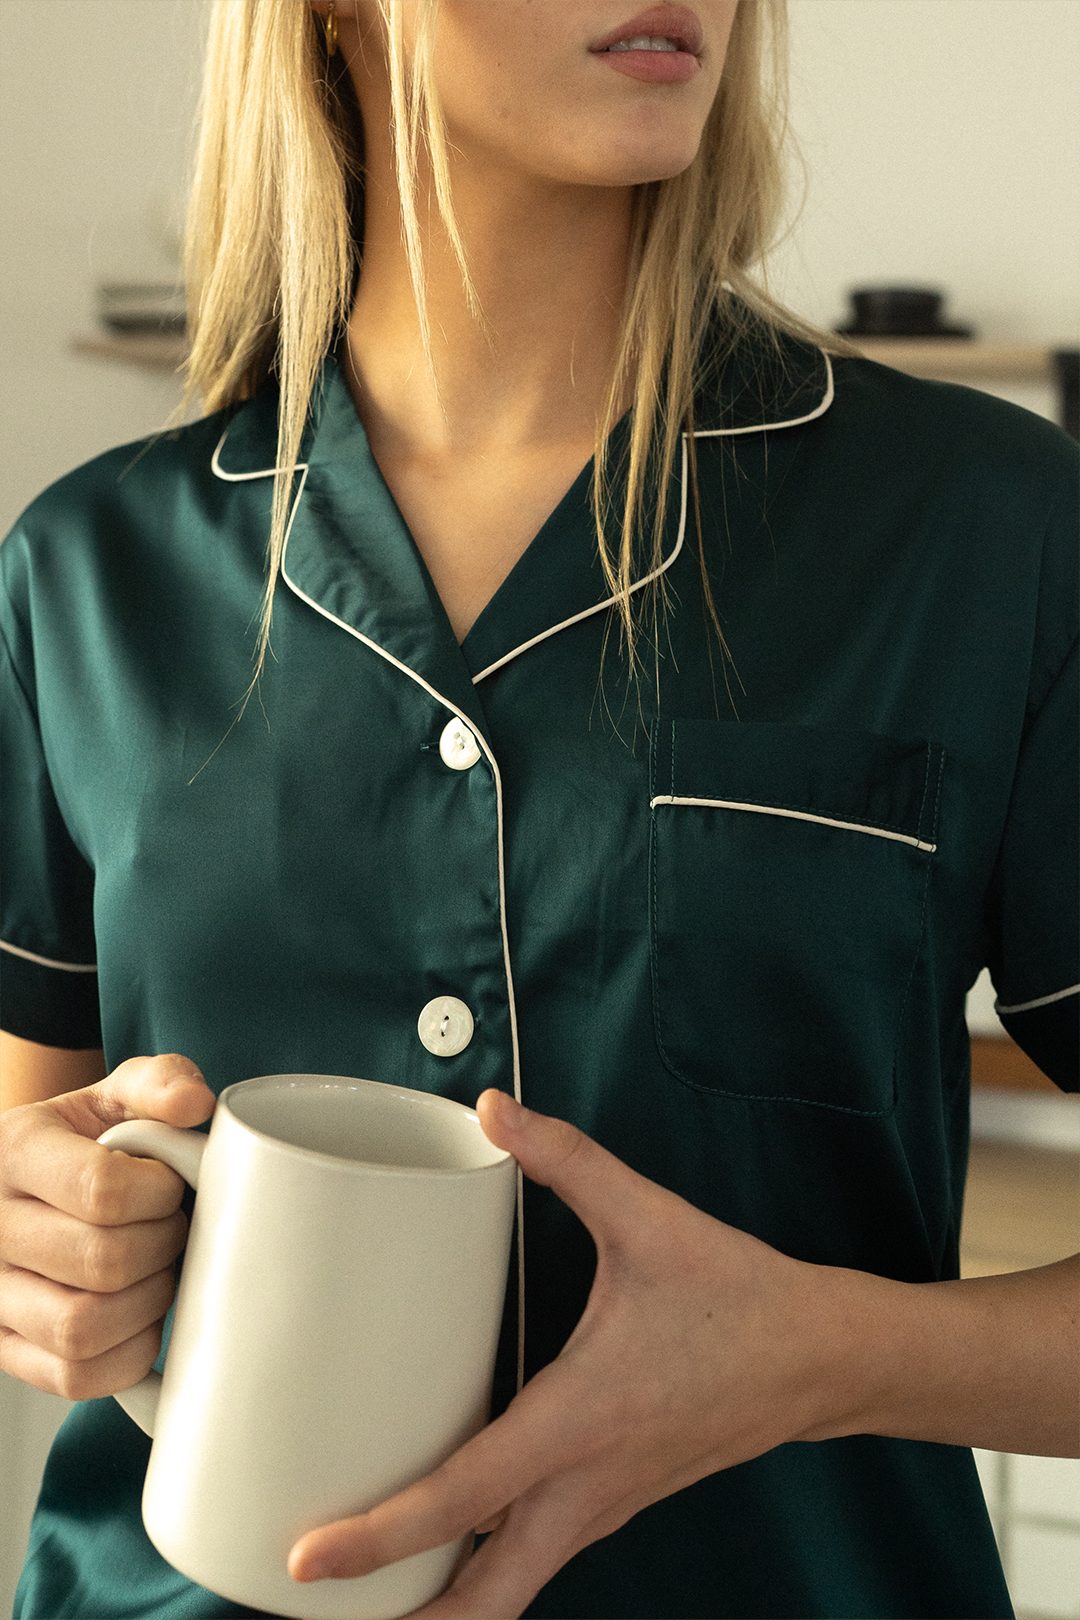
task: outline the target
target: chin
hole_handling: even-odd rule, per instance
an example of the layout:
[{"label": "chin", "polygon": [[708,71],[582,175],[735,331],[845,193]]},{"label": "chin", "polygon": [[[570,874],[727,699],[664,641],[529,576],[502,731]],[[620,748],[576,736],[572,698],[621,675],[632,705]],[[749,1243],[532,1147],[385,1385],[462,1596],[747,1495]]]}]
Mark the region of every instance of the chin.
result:
[{"label": "chin", "polygon": [[658,159],[655,154],[648,159],[643,159],[635,163],[613,164],[608,172],[594,182],[606,186],[634,186],[671,179],[685,171],[692,164],[697,152],[696,148],[689,153],[683,152],[665,159]]},{"label": "chin", "polygon": [[601,155],[594,152],[591,165],[596,174],[596,183],[614,186],[637,185],[669,179],[683,172],[693,163],[700,146],[701,132],[695,128],[692,134],[660,139],[638,131],[623,141],[611,144]]}]

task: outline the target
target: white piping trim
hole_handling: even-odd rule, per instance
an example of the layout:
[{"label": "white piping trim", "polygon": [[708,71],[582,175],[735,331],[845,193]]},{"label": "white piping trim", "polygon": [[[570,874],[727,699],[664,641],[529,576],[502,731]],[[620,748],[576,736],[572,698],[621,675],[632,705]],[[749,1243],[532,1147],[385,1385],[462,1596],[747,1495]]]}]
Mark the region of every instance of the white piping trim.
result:
[{"label": "white piping trim", "polygon": [[[821,416],[832,404],[835,392],[833,371],[829,355],[823,351],[827,372],[827,386],[823,398],[811,412],[785,421],[756,424],[747,427],[698,430],[691,435],[695,439],[714,436],[731,436],[786,428],[804,424]],[[600,602],[552,626],[516,647],[473,677],[473,685],[477,684],[515,658],[549,637],[587,618],[611,607],[619,599],[613,595]],[[680,553],[684,542],[687,511],[687,434],[682,434],[681,494],[680,519],[677,541],[670,556],[657,568],[630,587],[628,594],[632,595],[661,576],[674,562]]]},{"label": "white piping trim", "polygon": [[[506,919],[502,783],[496,759],[486,740],[474,729],[474,725],[447,699],[417,673],[378,644],[326,609],[299,587],[286,572],[285,563],[288,541],[307,477],[307,463],[295,498],[284,538],[280,569],[282,578],[291,591],[321,616],[345,631],[411,679],[453,715],[476,739],[491,767],[496,790],[498,874],[501,930],[510,1022],[514,1095],[518,1103],[522,1101],[516,1007]],[[523,1178],[519,1168],[517,1176],[518,1254],[518,1303],[517,1387],[520,1392],[524,1381],[524,1281]]]},{"label": "white piping trim", "polygon": [[[821,350],[826,365],[827,385],[823,398],[811,412],[785,421],[761,423],[739,428],[726,428],[695,431],[692,437],[732,436],[788,428],[809,422],[824,414],[834,400],[834,376],[829,355]],[[471,678],[475,686],[515,658],[541,642],[569,627],[611,607],[619,599],[614,595],[548,628],[517,646]],[[660,566],[629,587],[628,595],[632,595],[663,575],[679,556],[684,542],[687,511],[687,435],[682,434],[682,445],[680,520],[676,543],[670,555]],[[229,432],[227,426],[212,455],[211,466],[216,477],[232,482],[247,481],[274,476],[289,469],[273,467],[244,473],[228,473],[220,465],[220,454]],[[307,471],[309,463],[297,463],[295,471]]]},{"label": "white piping trim", "polygon": [[[821,350],[826,365],[827,379],[826,392],[817,406],[810,412],[798,417],[776,422],[766,422],[735,428],[701,429],[694,432],[693,437],[736,436],[758,432],[779,430],[807,423],[823,415],[832,404],[835,396],[834,374],[829,353]],[[226,481],[246,481],[273,476],[290,470],[276,466],[244,473],[229,473],[222,468],[219,457],[231,428],[226,427],[213,453],[211,467],[216,476]],[[519,652],[526,650],[545,637],[611,605],[617,598],[611,598],[565,621],[526,643],[473,678],[478,682]],[[673,562],[678,551],[678,546],[666,564],[629,588],[632,593],[659,576]],[[683,524],[685,520],[685,473],[686,463],[684,434],[683,478],[684,482]],[[306,468],[308,464],[299,462],[295,470]]]},{"label": "white piping trim", "polygon": [[[285,557],[292,526],[304,490],[310,463],[297,463],[294,471],[303,472],[284,536],[280,566],[281,576],[292,592],[327,620],[335,624],[411,678],[471,730],[468,720],[413,670],[326,609],[300,589],[285,571]],[[521,1103],[520,1064],[515,1000],[506,921],[502,791],[501,778],[494,755],[482,735],[476,738],[491,766],[496,788],[500,917],[510,1019],[515,1099]],[[517,1386],[520,1392],[524,1378],[524,1280],[523,1179],[519,1168],[517,1180],[518,1244],[518,1304]],[[612,606],[617,599],[615,595],[553,626],[510,651],[472,678],[475,685],[528,649],[564,629]],[[682,435],[680,520],[677,541],[669,557],[659,567],[628,588],[631,595],[658,578],[676,561],[684,542],[687,511],[687,434]],[[694,438],[754,432],[800,425],[822,415],[832,403],[834,393],[833,374],[828,354],[824,354],[828,380],[826,394],[815,410],[799,418],[738,429],[702,430],[693,434]],[[273,467],[244,473],[228,473],[220,465],[220,454],[230,429],[225,429],[210,460],[213,473],[223,481],[240,482],[273,476],[290,469]],[[899,838],[903,835],[883,833],[879,835]],[[852,825],[854,830],[875,831]],[[918,843],[918,848],[935,848]]]},{"label": "white piping trim", "polygon": [[[212,472],[221,480],[233,482],[248,481],[273,476],[291,469],[274,467],[243,473],[229,473],[221,467],[219,457],[230,429],[226,427],[213,453],[211,464]],[[309,463],[297,463],[294,470],[307,472]]]},{"label": "white piping trim", "polygon": [[794,819],[862,833],[906,844],[928,853],[936,851],[936,844],[922,841],[915,837],[887,829],[825,817],[797,810],[751,803],[707,798],[667,795],[659,795],[650,800],[650,808],[665,805],[720,808],[758,813]]},{"label": "white piping trim", "polygon": [[[521,654],[553,635],[585,619],[609,608],[619,599],[613,595],[598,603],[546,629],[518,646],[485,668],[472,678],[475,685]],[[675,561],[683,547],[687,513],[687,435],[682,436],[681,495],[679,527],[676,542],[671,553],[658,568],[631,585],[627,594],[631,595],[660,577]]]},{"label": "white piping trim", "polygon": [[834,376],[830,357],[826,351],[822,350],[827,372],[827,385],[825,394],[817,406],[807,414],[780,422],[769,422],[734,428],[723,428],[695,431],[693,437],[698,438],[720,436],[734,436],[757,432],[778,430],[804,424],[816,419],[825,413],[833,403],[834,395]]},{"label": "white piping trim", "polygon": [[76,973],[94,973],[98,972],[96,964],[72,964],[51,959],[26,950],[4,941],[0,940],[0,949],[39,965],[53,969]]},{"label": "white piping trim", "polygon": [[1080,992],[1080,983],[1063,990],[1019,1004],[1007,1006],[1001,1004],[999,1000],[995,1000],[994,1008],[998,1015],[1011,1015],[1037,1009],[1057,1002]]}]

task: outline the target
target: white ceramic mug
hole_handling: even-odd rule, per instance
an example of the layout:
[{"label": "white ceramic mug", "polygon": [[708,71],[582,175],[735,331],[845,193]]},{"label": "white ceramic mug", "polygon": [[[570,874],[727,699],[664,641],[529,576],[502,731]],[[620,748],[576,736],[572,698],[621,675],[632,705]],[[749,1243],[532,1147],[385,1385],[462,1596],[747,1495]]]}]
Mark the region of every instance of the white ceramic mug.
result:
[{"label": "white ceramic mug", "polygon": [[278,1074],[234,1084],[220,1096],[209,1135],[148,1121],[126,1121],[99,1138],[111,1148],[164,1160],[198,1188],[163,1378],[154,1373],[116,1399],[154,1439],[143,1496],[143,1519],[153,1544],[182,1574],[230,1599],[274,1614],[320,1620],[390,1620],[427,1602],[445,1586],[463,1549],[458,1541],[361,1577],[299,1585],[286,1572],[288,1550],[308,1530],[371,1508],[435,1467],[485,1423],[503,1305],[517,1177],[514,1160],[487,1140],[473,1111],[441,1097],[359,1079]]}]

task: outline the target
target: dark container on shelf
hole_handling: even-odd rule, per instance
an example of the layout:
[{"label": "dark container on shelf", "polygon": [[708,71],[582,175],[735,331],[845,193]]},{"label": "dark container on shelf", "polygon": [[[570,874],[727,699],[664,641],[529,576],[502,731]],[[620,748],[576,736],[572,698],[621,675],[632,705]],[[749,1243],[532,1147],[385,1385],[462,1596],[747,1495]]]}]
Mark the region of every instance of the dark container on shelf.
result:
[{"label": "dark container on shelf", "polygon": [[847,336],[969,339],[974,335],[971,327],[945,324],[941,316],[945,295],[935,289],[896,286],[853,289],[849,295],[853,311],[852,320],[839,330]]},{"label": "dark container on shelf", "polygon": [[1080,350],[1073,348],[1054,351],[1053,358],[1059,393],[1059,424],[1075,439],[1080,440]]}]

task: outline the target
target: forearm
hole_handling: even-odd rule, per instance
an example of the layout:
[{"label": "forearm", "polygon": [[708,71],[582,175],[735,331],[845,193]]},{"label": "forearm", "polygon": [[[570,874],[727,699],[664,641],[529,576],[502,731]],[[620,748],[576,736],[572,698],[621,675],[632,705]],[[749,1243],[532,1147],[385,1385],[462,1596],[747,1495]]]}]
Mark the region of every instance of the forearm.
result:
[{"label": "forearm", "polygon": [[840,1410],[799,1438],[820,1439],[859,1432],[1042,1455],[1077,1455],[1080,1450],[1080,1256],[1041,1268],[991,1277],[913,1285],[858,1273],[824,1269],[829,1281],[822,1289],[823,1383],[840,1402]]},{"label": "forearm", "polygon": [[70,1049],[51,1047],[32,1042],[0,1030],[0,1112],[12,1107],[41,1101],[94,1084],[105,1077],[107,1071],[103,1052],[99,1049]]}]

